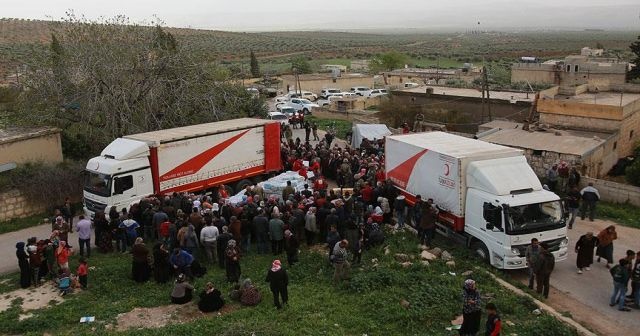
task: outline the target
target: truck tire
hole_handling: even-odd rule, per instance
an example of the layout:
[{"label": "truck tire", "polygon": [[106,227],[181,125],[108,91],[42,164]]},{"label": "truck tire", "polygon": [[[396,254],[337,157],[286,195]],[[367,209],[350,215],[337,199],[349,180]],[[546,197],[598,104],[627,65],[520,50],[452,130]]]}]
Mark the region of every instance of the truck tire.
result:
[{"label": "truck tire", "polygon": [[236,183],[235,188],[235,193],[239,193],[242,190],[247,186],[251,186],[255,184],[250,180],[248,179],[244,179]]},{"label": "truck tire", "polygon": [[490,257],[488,249],[484,243],[480,241],[477,241],[471,245],[471,249],[472,249],[474,255],[483,261],[484,263],[489,264],[490,260]]}]

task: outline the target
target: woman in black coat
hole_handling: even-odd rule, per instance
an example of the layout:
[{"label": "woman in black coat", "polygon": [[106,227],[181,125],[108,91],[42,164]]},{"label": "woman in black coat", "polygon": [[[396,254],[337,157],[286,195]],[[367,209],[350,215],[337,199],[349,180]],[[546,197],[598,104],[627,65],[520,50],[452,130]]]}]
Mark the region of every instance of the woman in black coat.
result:
[{"label": "woman in black coat", "polygon": [[597,245],[598,247],[598,239],[594,236],[592,232],[587,232],[586,234],[581,236],[577,242],[575,247],[575,251],[577,255],[576,265],[578,269],[578,273],[581,274],[584,269],[589,270],[591,265],[593,264],[594,254],[594,250]]},{"label": "woman in black coat", "polygon": [[28,260],[29,258],[25,250],[25,242],[18,242],[16,245],[16,258],[17,256],[20,272],[20,282],[21,288],[26,288],[30,287],[31,283],[31,272],[29,262]]},{"label": "woman in black coat", "polygon": [[[266,277],[266,281],[270,283],[270,288],[273,294],[274,304],[277,309],[281,309],[283,304],[286,304],[288,301],[288,275],[286,271],[281,267],[281,263],[279,260],[275,260],[272,264],[271,268],[268,272]],[[281,304],[279,300],[280,296],[282,299],[282,304]]]},{"label": "woman in black coat", "polygon": [[200,295],[200,300],[198,304],[199,310],[203,312],[211,312],[220,310],[224,305],[224,301],[221,296],[221,292],[213,286],[212,282],[208,282],[204,291]]},{"label": "woman in black coat", "polygon": [[153,258],[154,268],[153,272],[155,281],[159,283],[164,283],[168,282],[170,277],[171,271],[171,267],[169,263],[169,256],[170,254],[166,247],[163,243],[159,242],[155,244],[153,252]]}]

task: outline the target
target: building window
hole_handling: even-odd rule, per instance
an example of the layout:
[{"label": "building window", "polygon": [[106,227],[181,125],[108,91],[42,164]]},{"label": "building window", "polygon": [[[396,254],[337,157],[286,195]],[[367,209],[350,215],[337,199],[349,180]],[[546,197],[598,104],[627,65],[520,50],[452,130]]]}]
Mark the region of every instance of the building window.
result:
[{"label": "building window", "polygon": [[634,134],[634,130],[631,130],[629,134],[629,138],[632,139]]},{"label": "building window", "polygon": [[617,148],[617,142],[614,142],[613,144],[613,148],[611,149],[616,150]]},{"label": "building window", "polygon": [[542,152],[544,151],[541,150],[533,150],[532,155],[535,156],[542,156]]},{"label": "building window", "polygon": [[568,64],[566,67],[566,72],[571,72],[571,65]]},{"label": "building window", "polygon": [[574,72],[576,72],[576,74],[579,70],[579,65],[574,65]]}]

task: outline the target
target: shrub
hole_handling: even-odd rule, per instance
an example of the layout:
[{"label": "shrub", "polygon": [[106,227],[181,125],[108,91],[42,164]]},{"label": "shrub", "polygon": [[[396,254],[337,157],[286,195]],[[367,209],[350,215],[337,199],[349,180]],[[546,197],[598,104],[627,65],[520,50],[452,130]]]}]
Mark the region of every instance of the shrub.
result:
[{"label": "shrub", "polygon": [[63,203],[66,197],[70,197],[73,200],[79,200],[82,195],[84,163],[77,161],[66,161],[58,164],[32,163],[24,164],[13,170],[3,174],[0,180],[0,188],[7,189],[17,189],[21,191],[26,198],[33,202],[43,203],[48,207],[53,207]]},{"label": "shrub", "polygon": [[640,186],[640,159],[636,158],[633,164],[632,164],[625,169],[625,175],[627,182],[631,184],[636,186]]}]

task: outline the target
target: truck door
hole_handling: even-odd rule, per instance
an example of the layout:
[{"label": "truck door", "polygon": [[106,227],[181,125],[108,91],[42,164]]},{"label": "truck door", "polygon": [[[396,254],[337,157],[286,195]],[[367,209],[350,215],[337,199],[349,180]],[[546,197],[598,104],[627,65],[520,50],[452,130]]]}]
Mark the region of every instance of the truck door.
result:
[{"label": "truck door", "polygon": [[124,175],[114,176],[113,181],[113,204],[119,211],[123,208],[129,208],[130,203],[131,199],[137,196],[136,192],[136,188],[134,186],[134,176],[130,174],[128,175]]},{"label": "truck door", "polygon": [[503,209],[500,205],[495,205],[489,202],[484,202],[482,208],[482,217],[485,222],[484,228],[480,228],[486,238],[487,247],[490,254],[490,262],[497,267],[502,268],[504,263],[505,245],[504,222]]}]

